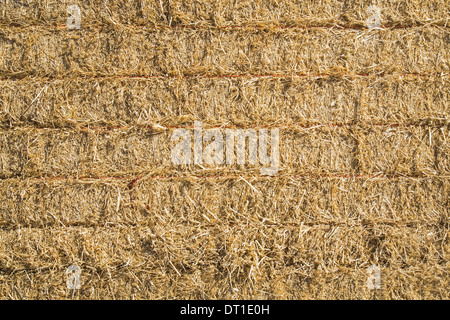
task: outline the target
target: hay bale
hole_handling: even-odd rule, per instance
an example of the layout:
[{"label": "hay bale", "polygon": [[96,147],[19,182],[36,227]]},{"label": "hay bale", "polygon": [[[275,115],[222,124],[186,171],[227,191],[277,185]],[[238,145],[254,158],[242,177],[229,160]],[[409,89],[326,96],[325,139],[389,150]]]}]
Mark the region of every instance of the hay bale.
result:
[{"label": "hay bale", "polygon": [[55,32],[37,29],[19,33],[15,28],[6,27],[0,31],[0,75],[17,77],[28,76],[40,77],[45,76],[65,77],[84,76],[161,76],[263,74],[331,74],[337,76],[347,74],[420,73],[429,74],[450,72],[450,53],[447,29],[438,27],[422,27],[413,32],[404,29],[367,31],[341,30],[280,30],[195,30],[185,29],[157,30],[146,28],[136,29],[131,27],[82,29],[74,31],[62,30]]},{"label": "hay bale", "polygon": [[[209,1],[176,0],[169,3],[170,12],[174,22],[182,24],[227,26],[234,25],[275,25],[290,26],[305,25],[309,26],[342,24],[353,26],[366,26],[367,8],[374,3],[372,1],[362,0],[349,2],[333,1],[308,1],[292,0],[279,2],[270,0],[256,1],[247,0],[243,1],[219,0]],[[420,1],[414,0],[406,3],[401,1],[378,1],[374,4],[380,6],[383,24],[390,25],[410,25],[421,24],[420,18],[427,17],[435,23],[445,23],[443,18],[447,13],[450,6],[442,1]]]},{"label": "hay bale", "polygon": [[12,125],[38,126],[109,125],[109,126],[158,124],[169,127],[190,124],[195,120],[211,126],[232,125],[241,125],[248,126],[274,124],[287,125],[325,123],[345,123],[353,120],[354,109],[353,101],[359,98],[359,92],[362,81],[358,79],[326,78],[321,79],[257,77],[227,78],[190,77],[188,78],[95,79],[59,80],[41,80],[31,79],[19,81],[11,80],[0,81],[2,89],[0,104],[0,123],[5,127]]},{"label": "hay bale", "polygon": [[[97,0],[93,1],[79,0],[75,3],[80,7],[82,16],[82,25],[89,26],[97,24],[112,24],[159,25],[164,26],[177,25],[202,26],[244,26],[251,25],[272,27],[277,26],[305,26],[342,25],[354,27],[366,26],[366,21],[368,17],[367,8],[372,5],[372,1],[362,0],[349,3],[331,0],[317,2],[292,0],[280,2],[272,1],[251,1],[247,0],[238,2],[227,0],[202,1],[180,0],[172,1],[142,0],[138,1],[130,0],[123,1],[111,0],[106,2]],[[56,2],[47,0],[41,1],[18,1],[6,0],[0,12],[0,24],[11,24],[23,26],[34,25],[65,25],[68,17],[67,8],[73,1],[61,0]],[[389,26],[420,25],[426,24],[445,25],[445,17],[449,10],[448,4],[442,1],[422,1],[414,0],[406,3],[401,1],[379,1],[375,4],[380,7],[383,25]]]},{"label": "hay bale", "polygon": [[38,1],[23,0],[23,1],[5,0],[2,5],[2,9],[0,12],[0,25],[17,25],[21,26],[40,25],[50,25],[65,26],[70,15],[67,10],[69,6],[75,4],[79,6],[81,13],[81,27],[99,24],[142,24],[151,25],[163,23],[165,19],[163,8],[159,5],[158,1],[129,1],[110,0],[106,2],[98,0],[82,0],[74,1],[64,0],[52,1],[48,0]]},{"label": "hay bale", "polygon": [[[97,129],[55,129],[19,128],[12,130],[7,130],[0,138],[2,176],[4,178],[21,177],[60,176],[93,177],[144,174],[154,171],[164,171],[170,174],[200,170],[191,156],[191,164],[183,167],[173,162],[171,153],[177,141],[171,142],[173,130],[166,130],[161,133],[151,129],[138,129],[128,128],[111,130]],[[334,172],[347,173],[352,171],[354,140],[349,132],[341,128],[324,128],[316,127],[308,129],[294,129],[282,132],[279,139],[284,142],[280,145],[280,170],[289,170],[304,174],[330,173]],[[245,148],[245,164],[228,164],[226,139],[227,131],[216,129],[223,136],[224,148],[222,152],[223,161],[218,164],[202,164],[203,168],[215,168],[221,170],[252,170],[256,173],[262,165],[260,153],[257,157],[255,164],[251,163],[249,156],[250,147],[247,140]],[[261,135],[260,130],[256,127],[255,134]],[[193,137],[190,144],[194,150]],[[203,156],[205,162],[206,156],[204,149]],[[203,149],[209,144],[204,142]],[[230,130],[247,130],[239,128]]]},{"label": "hay bale", "polygon": [[[374,291],[366,288],[367,268],[340,268],[333,272],[320,270],[310,274],[292,268],[289,274],[279,270],[273,270],[273,279],[268,279],[264,282],[256,282],[253,288],[239,286],[224,278],[213,278],[209,270],[179,275],[162,271],[158,273],[147,270],[128,267],[120,270],[101,270],[83,269],[81,276],[84,286],[73,294],[71,290],[67,290],[59,269],[42,272],[17,271],[6,275],[0,275],[0,295],[9,299],[111,299],[202,299],[212,298],[241,299],[247,296],[256,296],[260,299],[333,299],[381,299],[448,299],[448,264],[441,266],[433,266],[423,263],[412,267],[406,267],[402,269],[386,267],[381,268],[382,289]],[[193,288],[190,292],[186,292],[186,282]],[[168,266],[162,270],[168,270],[172,266]],[[426,288],[422,292],[418,288]]]},{"label": "hay bale", "polygon": [[359,152],[359,160],[362,172],[369,172],[374,174],[381,173],[409,175],[434,175],[438,174],[437,165],[439,161],[436,157],[435,149],[437,145],[437,129],[432,127],[409,127],[404,128],[394,127],[369,127],[358,132]]},{"label": "hay bale", "polygon": [[427,78],[406,78],[396,76],[343,78],[331,77],[309,78],[295,77],[291,78],[251,77],[237,78],[207,78],[203,77],[173,78],[123,79],[107,78],[101,79],[91,78],[52,80],[41,79],[13,80],[0,80],[0,127],[19,126],[59,127],[84,126],[144,126],[154,123],[169,127],[190,124],[195,120],[211,126],[232,125],[254,126],[271,124],[292,126],[305,125],[350,123],[356,121],[371,124],[395,123],[400,124],[448,123],[450,113],[448,99],[450,84],[448,77],[442,76]]},{"label": "hay bale", "polygon": [[[171,141],[173,130],[158,132],[151,128],[137,129],[125,127],[111,130],[103,129],[55,129],[21,128],[5,131],[0,140],[1,151],[0,164],[3,179],[14,177],[65,176],[93,177],[144,174],[154,171],[165,172],[169,175],[201,169],[194,163],[191,154],[191,164],[183,167],[173,162],[171,152],[177,141]],[[300,174],[352,174],[358,172],[371,174],[438,175],[437,163],[441,162],[436,157],[437,129],[418,127],[361,127],[357,130],[339,127],[317,127],[307,128],[296,127],[283,130],[280,135],[280,170]],[[261,167],[260,156],[255,164],[249,163],[249,146],[247,141],[245,164],[227,164],[225,160],[227,147],[224,141],[223,162],[218,164],[205,164],[204,169],[215,168],[221,170],[249,170],[255,173]],[[225,141],[226,130],[215,129],[220,133]],[[191,137],[191,150],[194,150],[193,138]],[[441,157],[445,157],[446,153],[441,151]]]},{"label": "hay bale", "polygon": [[22,227],[92,226],[105,224],[151,226],[155,218],[158,223],[175,220],[178,215],[185,215],[202,222],[213,225],[225,219],[239,226],[240,220],[261,222],[265,221],[274,225],[298,227],[302,225],[327,224],[350,226],[362,224],[368,226],[380,223],[395,226],[413,226],[417,224],[437,224],[449,218],[446,209],[450,193],[447,180],[435,178],[424,179],[410,178],[309,178],[286,175],[274,178],[233,175],[224,175],[223,171],[216,171],[222,176],[198,177],[189,175],[183,178],[158,176],[142,177],[132,184],[134,177],[124,177],[120,179],[9,179],[1,181],[0,210],[0,225],[7,229]]},{"label": "hay bale", "polygon": [[410,124],[448,124],[450,119],[449,99],[450,85],[446,78],[439,77],[419,78],[414,79],[389,77],[373,79],[369,79],[365,83],[366,87],[362,89],[359,111],[361,121],[373,124],[387,123]]},{"label": "hay bale", "polygon": [[62,176],[66,175],[87,176],[121,175],[125,170],[129,173],[151,169],[171,164],[170,153],[170,135],[157,135],[151,129],[129,130],[124,132],[120,130],[98,132],[87,129],[71,129],[62,131],[53,129],[26,129],[23,128],[7,132],[1,136],[1,143],[2,157],[1,166],[5,169],[1,172],[3,177],[22,176]]},{"label": "hay bale", "polygon": [[[328,285],[332,295],[338,282],[327,277],[326,273],[337,273],[352,284],[353,290],[342,290],[344,295],[363,296],[369,294],[361,275],[356,275],[358,271],[364,273],[368,263],[377,263],[389,270],[422,265],[441,267],[445,273],[446,264],[442,260],[442,255],[448,255],[448,247],[443,249],[441,241],[430,241],[426,235],[431,230],[425,226],[410,228],[379,225],[372,230],[361,226],[345,227],[322,225],[304,227],[296,230],[279,226],[275,227],[264,223],[230,226],[225,220],[221,226],[210,226],[179,216],[176,220],[149,228],[135,227],[118,227],[34,229],[24,228],[19,231],[1,231],[0,245],[3,268],[13,274],[23,270],[43,275],[54,274],[58,271],[62,277],[67,266],[75,261],[85,270],[112,274],[107,282],[121,298],[124,290],[117,287],[124,283],[124,273],[142,271],[152,276],[142,279],[173,279],[180,284],[171,287],[170,297],[195,297],[200,288],[189,280],[197,274],[204,282],[211,282],[213,297],[220,293],[227,297],[235,286],[243,294],[251,294],[270,286],[272,274],[281,268],[283,275],[293,278],[300,274],[310,282],[309,290],[316,293],[311,297],[317,297],[319,289],[323,292],[323,283],[335,283]],[[405,278],[392,280],[387,277],[392,273],[388,270],[386,283],[395,285],[384,290],[388,296],[405,287],[409,289],[403,296],[422,295],[417,287],[407,286]],[[44,282],[56,296],[62,293],[65,283],[52,277],[54,282]],[[224,270],[215,273],[216,281],[211,281],[210,267]],[[137,289],[147,289],[138,278],[133,281]],[[87,296],[92,291],[90,283],[83,285]],[[159,284],[153,283],[156,292],[161,291]],[[435,294],[440,290],[432,289],[427,295]],[[291,286],[298,286],[299,280],[291,282]]]},{"label": "hay bale", "polygon": [[[366,25],[367,9],[374,2],[365,0],[359,1],[354,1],[350,3],[338,1],[285,1],[281,2],[273,1],[241,1],[237,2],[228,0],[202,1],[182,0],[170,1],[169,7],[174,23],[198,25],[230,26],[234,25],[293,26],[303,25],[310,26],[343,24],[358,27]],[[448,10],[448,5],[438,1],[410,1],[406,3],[399,1],[377,1],[376,4],[382,9],[382,18],[386,25],[410,25],[421,24],[419,17],[427,16],[435,23],[444,23],[442,18]]]}]

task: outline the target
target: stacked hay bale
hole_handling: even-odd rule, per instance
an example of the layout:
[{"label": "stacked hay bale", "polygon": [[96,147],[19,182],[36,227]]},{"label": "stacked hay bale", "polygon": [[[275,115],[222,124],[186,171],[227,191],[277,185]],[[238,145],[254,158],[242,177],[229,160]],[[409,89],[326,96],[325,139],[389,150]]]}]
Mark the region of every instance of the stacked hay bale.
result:
[{"label": "stacked hay bale", "polygon": [[[183,1],[11,1],[1,2],[0,18],[0,298],[161,299],[379,299],[449,299],[449,236],[450,163],[449,108],[450,33],[448,27],[448,1],[380,1],[375,3],[382,11],[382,28],[366,28],[368,1]],[[202,121],[204,129],[280,129],[280,169],[275,176],[261,176],[259,165],[175,165],[171,159],[172,133],[179,128],[192,129],[194,121]],[[73,264],[81,267],[81,288],[73,291],[66,287],[66,269]],[[68,7],[77,3],[81,12],[81,29],[67,29]],[[369,266],[380,267],[381,288],[372,290],[367,286]]]}]

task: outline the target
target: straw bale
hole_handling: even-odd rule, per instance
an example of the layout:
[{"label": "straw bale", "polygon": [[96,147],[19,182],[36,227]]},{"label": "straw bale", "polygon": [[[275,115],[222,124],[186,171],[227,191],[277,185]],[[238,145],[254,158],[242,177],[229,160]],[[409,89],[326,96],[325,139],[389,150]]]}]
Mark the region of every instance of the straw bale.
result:
[{"label": "straw bale", "polygon": [[3,0],[0,12],[0,24],[25,26],[34,25],[66,25],[69,16],[68,7],[75,4],[79,6],[81,13],[81,26],[101,24],[142,24],[151,25],[163,23],[165,21],[164,10],[161,6],[158,1],[108,0],[109,1],[97,0],[57,0],[59,1],[45,0],[36,1],[30,0]]},{"label": "straw bale", "polygon": [[[368,0],[362,0],[347,2],[333,0],[317,1],[310,1],[289,0],[280,2],[269,0],[260,0],[256,1],[246,0],[237,2],[228,0],[199,1],[185,0],[168,1],[150,0],[127,0],[93,1],[81,0],[75,1],[61,0],[57,1],[5,0],[0,15],[0,24],[34,25],[39,24],[64,25],[68,17],[67,7],[75,3],[81,8],[83,25],[106,24],[165,25],[225,26],[236,25],[279,26],[299,26],[333,25],[338,24],[353,26],[365,26],[368,17],[367,8],[374,3]],[[444,24],[450,7],[446,1],[388,1],[384,0],[375,2],[380,8],[383,25],[395,26],[399,25]]]},{"label": "straw bale", "polygon": [[211,125],[295,125],[299,124],[306,125],[349,122],[410,124],[421,123],[448,123],[450,116],[449,101],[450,83],[448,77],[440,77],[405,79],[393,76],[386,76],[382,78],[288,78],[174,78],[126,79],[105,78],[101,79],[76,79],[58,80],[32,79],[24,81],[0,80],[0,125],[5,127],[16,126],[34,126],[55,127],[81,125],[106,125],[110,126],[159,124],[165,126],[177,126],[195,120]]},{"label": "straw bale", "polygon": [[119,130],[104,133],[87,130],[62,130],[46,129],[42,130],[36,129],[20,129],[1,133],[2,165],[2,176],[34,176],[49,175],[53,176],[68,175],[94,176],[98,175],[119,174],[125,170],[133,172],[138,168],[149,169],[170,163],[170,135],[157,135],[149,130],[123,132]]},{"label": "straw bale", "polygon": [[280,1],[266,0],[256,1],[246,0],[237,2],[229,0],[195,0],[176,0],[170,2],[170,12],[174,22],[183,24],[228,26],[233,25],[285,25],[290,26],[303,25],[312,26],[328,24],[341,24],[357,26],[365,26],[368,17],[367,8],[375,3],[381,10],[381,21],[387,25],[399,25],[418,24],[426,17],[435,23],[444,23],[443,17],[448,16],[449,4],[444,1],[421,1],[415,0],[406,2],[400,1],[388,1],[384,0],[378,1],[360,0],[348,2],[342,1],[332,1],[296,0]]},{"label": "straw bale", "polygon": [[388,77],[365,81],[366,86],[362,91],[358,113],[362,122],[373,123],[398,123],[410,124],[414,123],[431,124],[448,124],[450,120],[450,102],[449,98],[450,88],[450,83],[446,77],[417,78],[413,79],[397,79]]},{"label": "straw bale", "polygon": [[[339,285],[324,273],[337,273],[352,284],[353,290],[346,289],[345,295],[356,295],[357,286],[361,296],[369,293],[365,285],[366,274],[353,274],[364,272],[370,263],[379,263],[381,268],[387,267],[386,285],[393,283],[393,288],[386,287],[386,294],[399,294],[400,289],[410,288],[402,296],[419,296],[430,295],[438,290],[425,287],[414,288],[406,283],[407,279],[401,279],[395,271],[405,269],[414,274],[419,271],[421,266],[440,268],[439,274],[446,274],[448,270],[448,244],[440,240],[430,240],[427,234],[433,229],[423,226],[413,228],[401,227],[379,226],[372,231],[360,226],[350,227],[341,227],[322,225],[303,227],[294,230],[280,226],[274,227],[262,222],[236,226],[231,226],[224,220],[222,224],[210,225],[200,224],[180,216],[175,221],[147,228],[116,227],[31,229],[27,228],[11,231],[0,231],[2,236],[0,242],[3,273],[16,273],[22,270],[43,276],[51,274],[54,282],[42,282],[44,287],[55,285],[52,290],[57,295],[64,295],[65,268],[75,262],[89,273],[102,273],[100,288],[91,287],[89,283],[84,285],[85,295],[106,286],[118,287],[114,290],[119,297],[124,290],[119,288],[124,282],[123,273],[146,272],[148,277],[133,280],[134,284],[144,287],[147,279],[152,281],[156,292],[159,278],[171,279],[171,286],[163,288],[174,298],[188,297],[198,295],[200,290],[192,281],[199,276],[203,282],[214,281],[207,295],[220,298],[225,296],[225,289],[218,289],[228,281],[226,289],[236,288],[244,295],[253,294],[268,285],[276,274],[288,277],[293,288],[307,279],[309,289],[317,295],[327,289],[324,285],[332,281],[331,292]],[[299,290],[292,297],[300,297],[303,291]],[[387,277],[393,273],[395,281]],[[416,274],[416,281],[423,279]],[[60,279],[55,276],[58,270]],[[201,278],[203,269],[205,277]]]},{"label": "straw bale", "polygon": [[438,144],[438,129],[433,127],[368,127],[362,128],[358,131],[358,157],[362,172],[395,174],[412,175],[433,175],[438,174],[438,166],[439,160],[436,156],[436,151]]},{"label": "straw bale", "polygon": [[258,220],[264,220],[274,225],[307,226],[313,224],[325,224],[350,226],[362,224],[368,227],[378,224],[413,226],[423,224],[435,225],[448,220],[448,202],[450,191],[447,179],[377,178],[304,178],[286,174],[275,178],[224,175],[224,171],[217,171],[221,176],[214,176],[198,178],[188,175],[182,178],[162,179],[142,177],[130,185],[136,178],[110,179],[51,180],[17,179],[2,180],[0,186],[0,226],[6,229],[22,227],[38,227],[117,225],[151,226],[155,223],[164,223],[175,220],[182,215],[203,224],[216,224],[225,219],[238,226],[242,220],[246,223]]},{"label": "straw bale", "polygon": [[[191,165],[178,165],[172,162],[171,150],[179,142],[171,140],[173,129],[166,129],[160,132],[153,128],[131,128],[120,129],[55,129],[21,128],[10,130],[2,130],[0,137],[1,154],[0,159],[1,174],[3,178],[21,176],[25,177],[58,176],[70,175],[74,176],[89,177],[143,173],[153,171],[184,172],[201,169],[195,165],[191,156]],[[446,143],[439,149],[439,128],[421,127],[362,127],[354,128],[317,126],[309,128],[295,127],[280,131],[280,149],[279,153],[280,171],[294,171],[298,174],[349,174],[353,173],[403,175],[438,175],[440,166],[446,165]],[[246,161],[244,165],[226,164],[226,130],[215,128],[222,134],[224,141],[223,164],[204,164],[206,169],[257,171],[261,164],[259,155],[256,164],[249,163],[249,146],[246,142]],[[193,131],[191,129],[191,153],[194,154]],[[231,130],[247,130],[248,128],[237,128]],[[254,128],[255,131],[259,137],[259,128]],[[203,149],[209,144],[204,141]],[[205,126],[203,133],[209,128]]]},{"label": "straw bale", "polygon": [[[173,130],[158,132],[151,128],[141,129],[118,129],[114,130],[72,129],[61,130],[57,129],[20,128],[0,131],[0,162],[1,174],[3,178],[20,176],[24,177],[61,176],[69,175],[85,177],[90,176],[96,177],[101,176],[129,174],[156,171],[190,171],[200,168],[193,163],[194,147],[193,130],[191,130],[191,165],[178,165],[173,162],[171,151],[178,141],[171,141]],[[316,128],[302,128],[280,132],[279,141],[279,152],[280,170],[296,168],[298,173],[323,173],[332,172],[349,173],[357,164],[353,163],[354,139],[349,131],[344,128]],[[214,129],[223,135],[223,164],[208,164],[204,162],[202,166],[208,168],[251,170],[255,171],[261,167],[261,156],[258,151],[257,164],[249,163],[249,144],[247,139],[245,164],[226,164],[226,130]],[[205,162],[205,149],[209,142],[203,142],[203,158]],[[259,128],[254,128],[255,132],[260,135]],[[229,130],[248,130],[239,128]]]},{"label": "straw bale", "polygon": [[3,28],[0,32],[0,76],[54,76],[61,77],[115,75],[130,76],[170,75],[175,76],[193,75],[256,74],[319,74],[326,73],[338,76],[345,74],[420,73],[430,74],[450,72],[450,51],[449,32],[446,28],[434,27],[422,27],[411,30],[405,29],[365,31],[321,29],[315,30],[227,30],[219,29],[203,30],[181,29],[159,30],[144,28],[136,29],[131,27],[107,28],[51,31],[32,29],[26,32],[19,32],[14,28]]},{"label": "straw bale", "polygon": [[450,284],[448,275],[449,265],[431,265],[422,263],[415,266],[400,268],[381,267],[382,290],[368,290],[366,286],[367,276],[367,268],[340,268],[333,272],[319,270],[306,274],[293,268],[286,270],[274,270],[271,278],[267,277],[264,281],[254,282],[251,288],[237,284],[224,277],[213,277],[213,273],[207,268],[188,274],[179,275],[169,270],[169,265],[158,273],[143,269],[127,267],[120,270],[101,270],[83,269],[81,279],[84,285],[75,292],[66,288],[64,270],[50,270],[38,272],[17,271],[6,275],[0,274],[0,296],[10,299],[174,299],[243,299],[248,296],[254,296],[260,299],[382,299],[449,299],[449,293],[447,289]]},{"label": "straw bale", "polygon": [[202,121],[211,125],[267,125],[273,123],[290,125],[295,124],[347,122],[352,121],[354,113],[354,100],[358,98],[361,82],[357,80],[334,78],[330,79],[270,78],[181,78],[119,79],[35,80],[25,81],[5,80],[1,81],[0,122],[4,125],[70,126],[76,124],[104,124],[113,125],[130,124],[143,125],[153,122],[165,126],[177,126],[193,120]]}]

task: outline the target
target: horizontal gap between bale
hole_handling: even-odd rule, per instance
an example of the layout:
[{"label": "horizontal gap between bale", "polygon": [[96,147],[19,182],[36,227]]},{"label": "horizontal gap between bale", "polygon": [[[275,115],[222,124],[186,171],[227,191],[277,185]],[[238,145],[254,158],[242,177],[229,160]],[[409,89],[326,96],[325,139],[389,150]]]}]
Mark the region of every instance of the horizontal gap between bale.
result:
[{"label": "horizontal gap between bale", "polygon": [[[412,221],[400,223],[389,221],[381,222],[383,221],[370,223],[371,222],[349,223],[340,223],[332,221],[328,222],[312,222],[290,223],[276,223],[268,221],[261,221],[261,223],[268,227],[272,227],[292,229],[296,229],[304,227],[363,227],[372,228],[375,226],[387,226],[399,228],[416,228],[419,226],[436,226],[436,223],[429,223],[421,221]],[[54,223],[38,224],[39,223],[31,224],[4,224],[0,225],[0,231],[17,231],[23,229],[31,229],[48,230],[53,227],[58,227],[55,229],[78,228],[92,229],[96,230],[99,228],[132,228],[141,227],[145,228],[150,226],[145,224],[121,223],[103,222],[105,223],[84,223],[80,222],[68,223],[62,223],[60,220]],[[236,222],[232,222],[229,225],[239,224]]]},{"label": "horizontal gap between bale", "polygon": [[[449,28],[450,26],[442,22],[427,22],[417,21],[416,24],[395,24],[395,22],[371,29],[363,22],[359,24],[346,25],[344,24],[326,24],[304,25],[272,25],[268,24],[250,25],[228,25],[224,26],[206,25],[183,25],[179,24],[169,25],[156,25],[158,24],[148,25],[122,24],[118,23],[114,24],[103,24],[83,25],[80,29],[113,27],[118,28],[145,28],[158,30],[163,29],[179,29],[202,30],[226,30],[245,29],[249,30],[253,29],[258,30],[271,29],[269,30],[284,29],[288,29],[292,30],[299,29],[335,29],[372,30],[380,30],[403,29],[423,27],[440,27]],[[43,24],[23,25],[11,23],[12,24],[0,24],[1,27],[8,28],[17,28],[21,29],[36,28],[51,30],[68,30],[67,25],[53,25]]]},{"label": "horizontal gap between bale", "polygon": [[[393,127],[398,128],[419,127],[442,128],[450,125],[450,123],[433,123],[428,119],[422,119],[428,122],[401,123],[375,123],[353,122],[349,123],[301,124],[291,124],[263,125],[259,124],[251,125],[220,125],[211,126],[205,125],[204,130],[225,129],[245,129],[250,128],[273,129],[294,129],[298,128],[307,129],[316,129],[324,127]],[[116,130],[124,130],[143,129],[152,130],[156,133],[161,133],[165,130],[190,129],[195,129],[195,127],[191,125],[181,126],[162,126],[158,124],[150,125],[144,125],[110,126],[25,126],[0,126],[0,131],[12,131],[16,130],[27,131],[57,131],[63,129],[73,129],[83,131],[90,131],[100,133],[107,133]]]},{"label": "horizontal gap between bale", "polygon": [[[0,268],[0,274],[5,275],[13,275],[21,273],[32,274],[47,274],[56,271],[65,272],[69,264],[65,264],[63,268],[62,264],[58,267],[50,267],[28,268],[30,267],[22,268],[16,268],[4,267]],[[99,274],[104,273],[108,273],[112,271],[129,270],[136,270],[134,271],[142,270],[141,265],[137,266],[125,265],[121,264],[117,265],[112,265],[107,268],[102,268],[101,266],[91,265],[84,263],[78,264],[83,270],[87,274],[91,273],[95,273]],[[399,268],[403,272],[410,269],[415,270],[419,267],[424,267],[428,268],[433,267],[445,267],[448,262],[442,261],[431,265],[427,263],[422,263],[418,265],[406,265],[406,264],[395,269],[397,272]],[[339,271],[335,274],[344,274],[347,272],[355,272],[355,266],[339,265]],[[328,274],[330,273],[324,271],[323,273]],[[383,267],[389,270],[389,267]],[[307,276],[307,278],[311,278],[311,276]]]},{"label": "horizontal gap between bale", "polygon": [[0,77],[0,81],[9,81],[13,80],[18,81],[26,80],[34,82],[39,81],[66,80],[75,80],[80,81],[85,80],[87,81],[95,79],[127,79],[134,80],[157,79],[174,79],[197,78],[269,78],[347,78],[370,77],[378,78],[391,76],[394,77],[445,77],[449,75],[449,73],[404,73],[400,74],[390,73],[368,74],[351,74],[343,72],[339,72],[342,70],[336,70],[335,72],[316,74],[307,74],[303,73],[299,74],[222,74],[218,75],[196,74],[174,75],[112,75],[82,76],[60,77],[48,76],[34,77],[31,75],[22,74],[16,75],[9,75]]},{"label": "horizontal gap between bale", "polygon": [[88,176],[84,177],[68,176],[62,176],[22,177],[14,177],[0,178],[0,181],[11,180],[18,180],[22,181],[26,180],[37,181],[73,181],[73,182],[89,180],[95,182],[95,180],[131,180],[128,186],[130,190],[139,180],[181,180],[185,179],[188,180],[193,178],[198,179],[233,179],[254,178],[277,179],[285,178],[308,179],[449,179],[450,175],[431,175],[427,176],[423,175],[391,175],[387,174],[371,175],[359,175],[351,174],[345,175],[341,174],[313,175],[298,175],[294,174],[270,176],[266,175],[241,175],[237,174],[233,175],[186,175],[182,176],[174,175],[144,175],[116,176]]}]

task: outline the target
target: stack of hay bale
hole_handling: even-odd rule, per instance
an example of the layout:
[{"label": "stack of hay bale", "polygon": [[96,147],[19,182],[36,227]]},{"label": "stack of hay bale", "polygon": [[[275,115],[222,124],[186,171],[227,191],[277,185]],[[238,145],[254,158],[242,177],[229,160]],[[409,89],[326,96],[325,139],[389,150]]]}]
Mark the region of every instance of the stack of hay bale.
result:
[{"label": "stack of hay bale", "polygon": [[[105,299],[449,299],[450,116],[450,32],[448,24],[449,1],[377,1],[382,20],[379,28],[367,28],[369,1],[181,0],[130,1],[46,0],[5,0],[0,9],[0,297],[16,299]],[[261,176],[259,164],[177,165],[171,160],[173,130],[192,128],[194,121],[201,121],[205,129],[279,129],[279,170],[274,176]],[[74,291],[67,288],[67,268],[73,264],[81,268],[81,288]],[[68,28],[68,7],[75,4],[81,12],[81,28]],[[374,289],[367,285],[371,265],[380,268],[381,287]]]}]

